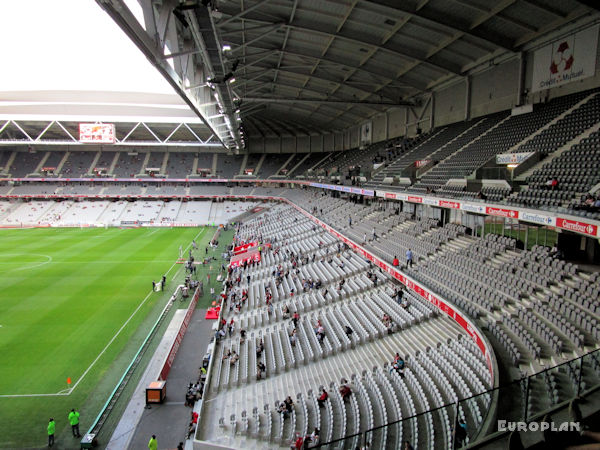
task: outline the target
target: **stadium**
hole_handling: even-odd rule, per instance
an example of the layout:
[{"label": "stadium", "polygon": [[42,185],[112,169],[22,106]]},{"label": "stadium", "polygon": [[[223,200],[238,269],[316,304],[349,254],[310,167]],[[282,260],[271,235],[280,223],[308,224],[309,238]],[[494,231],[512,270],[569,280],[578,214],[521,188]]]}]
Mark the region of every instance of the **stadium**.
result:
[{"label": "stadium", "polygon": [[[0,388],[0,448],[213,449],[532,449],[597,448],[600,444],[600,52],[600,4],[591,0],[59,0],[1,4],[0,33],[5,37],[7,66],[0,77]],[[27,28],[16,18],[33,15]]]}]

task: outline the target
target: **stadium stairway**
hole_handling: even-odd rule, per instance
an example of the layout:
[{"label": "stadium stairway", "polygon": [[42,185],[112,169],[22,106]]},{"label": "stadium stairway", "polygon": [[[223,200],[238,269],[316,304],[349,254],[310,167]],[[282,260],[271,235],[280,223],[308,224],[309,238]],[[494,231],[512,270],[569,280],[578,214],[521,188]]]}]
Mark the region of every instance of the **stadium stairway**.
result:
[{"label": "stadium stairway", "polygon": [[100,160],[102,151],[97,151],[95,154],[93,159],[91,163],[88,167],[85,173],[86,176],[93,176],[95,175],[93,171],[96,166],[97,168],[98,161]]}]

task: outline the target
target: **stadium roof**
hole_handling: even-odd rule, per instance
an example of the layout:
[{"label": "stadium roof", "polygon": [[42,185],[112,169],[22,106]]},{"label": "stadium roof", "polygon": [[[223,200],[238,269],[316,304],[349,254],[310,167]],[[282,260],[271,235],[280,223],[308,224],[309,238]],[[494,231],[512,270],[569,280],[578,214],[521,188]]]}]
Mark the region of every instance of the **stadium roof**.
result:
[{"label": "stadium roof", "polygon": [[[291,136],[344,130],[394,106],[410,106],[422,102],[433,89],[463,78],[473,71],[529,48],[549,33],[582,20],[598,20],[600,7],[595,0],[139,0],[95,0],[109,15],[103,15],[92,1],[61,0],[68,12],[58,9],[56,1],[4,2],[0,22],[6,42],[18,42],[7,50],[6,60],[14,61],[14,69],[0,74],[0,90],[16,84],[22,92],[22,98],[0,91],[0,117],[7,118],[11,113],[30,114],[56,112],[61,120],[75,120],[68,112],[134,122],[137,118],[157,122],[162,114],[177,120],[201,122],[207,137],[213,134],[229,148],[243,147],[247,136]],[[56,92],[40,94],[50,78],[58,78],[63,88],[79,90],[57,103]],[[37,9],[26,28],[16,19],[25,7]],[[128,94],[84,94],[83,80],[91,81],[93,91],[120,91]],[[104,87],[105,81],[114,79],[126,82],[119,88]],[[63,40],[53,44],[49,38],[57,36]],[[66,17],[68,26],[57,24]],[[115,23],[128,37],[116,31]]]},{"label": "stadium roof", "polygon": [[243,102],[242,117],[258,134],[281,133],[297,124],[310,129],[344,129],[392,106],[409,102],[445,81],[464,77],[471,69],[503,54],[518,52],[527,44],[539,37],[589,13],[591,9],[600,7],[599,2],[567,0],[292,0],[223,1],[216,1],[218,12],[217,30],[223,41],[232,47],[230,60],[241,59],[234,86]]},{"label": "stadium roof", "polygon": [[[0,35],[6,44],[3,52],[4,60],[9,62],[0,73],[0,143],[57,144],[72,143],[78,136],[78,122],[116,122],[117,139],[122,140],[126,135],[129,146],[135,137],[145,132],[148,136],[147,142],[155,144],[168,138],[171,143],[184,140],[191,144],[208,141],[213,133],[118,27],[111,18],[104,13],[93,0],[31,0],[27,2],[3,2],[0,6]],[[125,1],[138,20],[143,20],[142,11],[136,0]],[[27,26],[16,18],[23,17],[33,9],[37,14],[27,15]],[[145,124],[129,133],[139,121]],[[180,123],[186,123],[171,134]]]}]

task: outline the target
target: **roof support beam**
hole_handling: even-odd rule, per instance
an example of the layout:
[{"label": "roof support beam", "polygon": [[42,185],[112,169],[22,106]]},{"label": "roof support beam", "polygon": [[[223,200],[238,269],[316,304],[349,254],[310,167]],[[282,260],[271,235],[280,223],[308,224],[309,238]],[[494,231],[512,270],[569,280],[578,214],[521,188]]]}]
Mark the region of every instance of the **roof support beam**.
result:
[{"label": "roof support beam", "polygon": [[346,105],[382,106],[411,106],[415,103],[402,101],[394,103],[390,102],[381,102],[357,100],[315,99],[278,98],[264,97],[245,97],[241,99],[245,102],[283,103],[290,104],[296,103],[313,104]]},{"label": "roof support beam", "polygon": [[[273,78],[273,82],[276,82],[278,74],[279,69],[281,65],[282,60],[284,53],[283,53],[286,47],[290,31],[290,28],[287,28],[285,34],[278,60],[275,73]],[[288,22],[289,25],[293,22],[298,2],[298,0],[294,0],[294,1]]]},{"label": "roof support beam", "polygon": [[269,122],[269,121],[264,118],[261,118],[260,121],[261,121],[261,125],[265,127],[267,130],[272,132],[276,137],[281,138],[281,136],[277,130]]},{"label": "roof support beam", "polygon": [[[107,13],[124,32],[173,88],[177,94],[181,97],[194,113],[201,119],[211,132],[218,135],[215,130],[212,123],[205,117],[204,112],[197,107],[198,99],[191,95],[192,90],[186,90],[183,84],[183,79],[170,65],[164,58],[163,50],[160,46],[160,42],[156,42],[155,37],[149,35],[131,12],[123,0],[96,0],[97,4]],[[224,141],[220,139],[221,143],[225,145]]]},{"label": "roof support beam", "polygon": [[[290,76],[309,80],[312,79],[327,83],[331,83],[335,84],[335,89],[332,91],[323,91],[323,94],[328,94],[330,95],[336,92],[342,85],[347,84],[343,81],[338,81],[333,79],[318,77],[312,75],[304,74],[287,70],[285,66],[284,68],[279,68],[279,72]],[[373,93],[362,88],[349,85],[349,87],[360,93],[362,95],[366,98]],[[261,73],[265,75],[270,72],[278,69],[275,67],[260,67]],[[379,97],[385,98],[392,102],[396,100],[386,95],[382,95]],[[255,80],[256,78],[246,80],[242,79],[240,84],[244,84],[246,82]],[[305,82],[302,88],[302,90],[307,83]],[[236,88],[238,86],[237,81],[235,85]],[[259,72],[252,72],[251,75]],[[312,90],[315,92],[322,92],[320,91]],[[304,68],[307,66],[299,66]],[[274,79],[272,83],[276,82]],[[371,83],[372,85],[376,83]]]},{"label": "roof support beam", "polygon": [[295,130],[291,128],[283,121],[278,120],[274,118],[269,118],[268,120],[272,123],[277,125],[284,130],[289,134],[292,136],[296,137],[297,134]]},{"label": "roof support beam", "polygon": [[[357,69],[357,73],[360,73],[366,75],[371,79],[373,84],[383,84],[387,81],[399,83],[403,83],[406,88],[413,88],[421,92],[425,92],[425,87],[417,85],[415,83],[396,78],[392,75],[387,75],[383,73],[361,67]],[[325,57],[304,53],[299,50],[290,51],[285,49],[284,53],[294,57],[312,60],[318,60],[349,70],[355,70],[356,67],[349,65],[348,62],[342,59],[336,59],[330,55]],[[253,46],[253,48],[265,50],[263,47],[259,47]],[[282,51],[277,49],[272,49],[271,52]]]},{"label": "roof support beam", "polygon": [[252,44],[275,32],[284,26],[284,24],[273,24],[268,31],[253,39],[245,42],[245,43],[233,49],[232,49],[230,53],[232,54],[251,45]]},{"label": "roof support beam", "polygon": [[224,21],[217,24],[217,27],[221,28],[228,23],[237,19],[241,18],[250,12],[261,7],[269,2],[271,0],[262,0],[254,5],[241,11],[237,14],[232,16]]},{"label": "roof support beam", "polygon": [[[320,28],[316,25],[312,23],[306,23],[301,25],[299,24],[293,25],[283,24],[280,26],[289,27],[294,31],[313,33],[331,38],[335,38],[363,47],[377,47],[377,49],[398,57],[404,60],[411,61],[415,61],[419,63],[426,64],[436,68],[444,72],[448,72],[456,75],[460,75],[460,68],[443,63],[438,63],[430,61],[417,55],[407,53],[406,51],[402,51],[398,48],[392,48],[389,44],[385,45],[380,45],[373,40],[361,40],[356,38],[352,35],[343,32],[333,33],[324,28]],[[276,24],[258,19],[253,19],[247,18],[246,20],[256,23],[269,24],[276,25]]]},{"label": "roof support beam", "polygon": [[485,41],[495,46],[513,52],[513,43],[506,39],[498,36],[494,37],[487,35],[483,32],[477,31],[458,23],[447,16],[442,17],[426,11],[420,11],[407,7],[405,3],[394,0],[363,0],[364,2],[383,7],[410,15],[428,22],[448,28]]}]

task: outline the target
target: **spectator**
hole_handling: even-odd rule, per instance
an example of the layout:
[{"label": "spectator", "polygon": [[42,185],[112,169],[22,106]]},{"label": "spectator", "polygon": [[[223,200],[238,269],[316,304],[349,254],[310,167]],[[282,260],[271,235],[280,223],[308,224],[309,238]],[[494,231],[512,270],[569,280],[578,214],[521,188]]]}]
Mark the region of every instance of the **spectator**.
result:
[{"label": "spectator", "polygon": [[296,433],[296,440],[291,443],[290,448],[293,450],[300,450],[303,448],[304,444],[304,437],[302,436],[298,433]]},{"label": "spectator", "polygon": [[192,422],[190,422],[188,426],[187,434],[186,435],[186,439],[190,439],[192,435],[194,435],[196,428],[196,424]]},{"label": "spectator", "polygon": [[318,339],[320,343],[322,343],[325,336],[325,333],[324,328],[319,322],[318,326],[315,331],[316,333],[317,339]]},{"label": "spectator", "polygon": [[318,398],[317,400],[319,407],[323,407],[328,398],[328,392],[322,386],[321,390],[321,394]]},{"label": "spectator", "polygon": [[464,444],[465,439],[466,441],[467,435],[467,426],[463,419],[459,419],[458,423],[454,431],[454,448],[461,448]]},{"label": "spectator", "polygon": [[554,176],[546,181],[546,189],[551,190],[555,190],[558,186],[558,181]]},{"label": "spectator", "polygon": [[261,339],[256,349],[256,356],[258,360],[261,357],[262,353],[264,350],[264,344],[262,338]]},{"label": "spectator", "polygon": [[407,267],[412,267],[413,261],[413,253],[411,249],[409,248],[406,253]]},{"label": "spectator", "polygon": [[401,288],[395,291],[396,302],[399,304],[401,304],[404,294],[404,290],[401,286]]},{"label": "spectator", "polygon": [[397,257],[398,256],[394,256],[394,258],[392,264],[392,265],[396,267],[399,266],[399,261]]},{"label": "spectator", "polygon": [[263,362],[261,361],[260,360],[257,364],[257,380],[259,380],[262,378],[262,374],[266,371],[266,368]]},{"label": "spectator", "polygon": [[320,430],[316,427],[309,437],[309,443],[308,448],[314,448],[318,446],[319,445],[320,437]]},{"label": "spectator", "polygon": [[350,338],[351,340],[351,335],[353,334],[353,330],[347,325],[345,327],[345,333],[349,340]]},{"label": "spectator", "polygon": [[293,407],[294,403],[290,395],[284,401],[287,413],[289,414],[293,411]]},{"label": "spectator", "polygon": [[397,352],[394,357],[393,363],[398,363],[403,367],[404,365],[404,361],[401,356],[400,356],[398,352]]},{"label": "spectator", "polygon": [[339,389],[339,392],[341,396],[344,401],[351,395],[352,391],[348,384],[345,381]]}]

